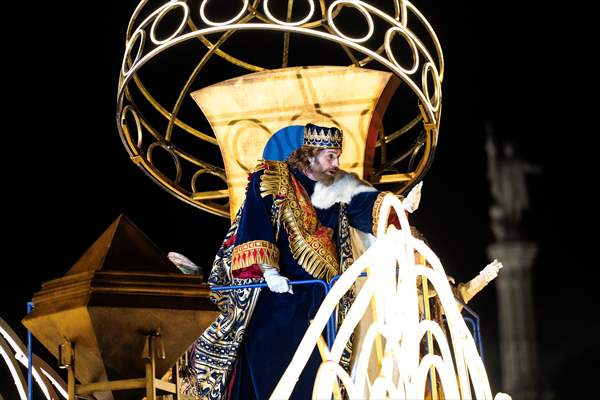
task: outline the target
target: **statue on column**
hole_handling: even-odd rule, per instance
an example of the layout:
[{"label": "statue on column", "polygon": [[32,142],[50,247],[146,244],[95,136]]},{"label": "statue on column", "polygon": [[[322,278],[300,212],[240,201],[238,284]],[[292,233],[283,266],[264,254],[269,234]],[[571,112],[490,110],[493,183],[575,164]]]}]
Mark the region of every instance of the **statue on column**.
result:
[{"label": "statue on column", "polygon": [[504,142],[502,148],[502,154],[498,155],[498,150],[493,138],[492,126],[488,123],[485,128],[486,132],[486,150],[488,161],[488,178],[494,202],[490,208],[491,228],[497,241],[520,239],[523,235],[522,224],[523,214],[529,207],[529,200],[526,182],[526,175],[541,173],[539,166],[530,164],[520,158],[515,152],[513,143],[509,141]]}]

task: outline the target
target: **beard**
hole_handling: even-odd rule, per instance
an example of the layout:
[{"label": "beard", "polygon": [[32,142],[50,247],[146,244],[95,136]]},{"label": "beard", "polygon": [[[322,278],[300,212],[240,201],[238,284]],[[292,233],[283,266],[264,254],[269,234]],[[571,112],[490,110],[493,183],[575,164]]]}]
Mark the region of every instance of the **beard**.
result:
[{"label": "beard", "polygon": [[311,175],[317,179],[317,181],[327,186],[331,185],[333,182],[336,174],[339,168],[325,168],[320,162],[316,161],[309,166],[308,171]]}]

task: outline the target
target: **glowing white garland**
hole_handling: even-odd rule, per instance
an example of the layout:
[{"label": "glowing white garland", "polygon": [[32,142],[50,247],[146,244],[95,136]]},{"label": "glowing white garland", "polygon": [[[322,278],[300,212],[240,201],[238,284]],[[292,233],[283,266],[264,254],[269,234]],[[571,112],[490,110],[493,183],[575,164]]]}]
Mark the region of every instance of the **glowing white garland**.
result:
[{"label": "glowing white garland", "polygon": [[0,338],[0,354],[2,357],[9,370],[16,387],[21,400],[27,400],[26,388],[26,384],[23,376],[15,358],[11,353],[5,341]]},{"label": "glowing white garland", "polygon": [[[158,44],[162,44],[166,43],[182,32],[186,24],[187,19],[189,15],[189,9],[184,3],[180,2],[172,2],[161,8],[156,18],[152,24],[150,31],[150,36],[153,43]],[[156,37],[156,29],[159,24],[166,14],[177,7],[183,8],[183,16],[176,30],[169,36],[165,39],[159,41]]]},{"label": "glowing white garland", "polygon": [[[25,347],[19,338],[11,328],[0,318],[0,335],[9,346],[0,346],[0,354],[9,368],[21,400],[27,400],[27,387],[25,382],[22,378],[21,371],[17,371],[15,367],[17,361],[27,368],[28,364],[28,358],[25,352]],[[49,380],[63,398],[68,398],[68,394],[63,383],[57,381],[58,374],[47,371],[43,368],[37,366],[34,359],[32,366],[32,375],[47,400],[53,400],[54,398],[50,393],[45,379]],[[40,375],[41,371],[46,378],[44,378]]]},{"label": "glowing white garland", "polygon": [[[331,398],[336,380],[341,380],[350,399],[424,399],[428,373],[434,368],[439,376],[438,382],[448,399],[493,399],[484,366],[470,332],[461,315],[440,261],[431,249],[421,241],[413,237],[400,200],[390,194],[384,198],[379,219],[377,240],[338,280],[322,304],[289,365],[271,396],[272,399],[285,399],[289,397],[331,314],[342,297],[353,285],[363,271],[368,270],[368,276],[340,328],[330,351],[325,351],[324,361],[318,371],[313,391],[313,398],[322,399]],[[442,329],[436,322],[429,320],[419,321],[417,276],[425,276],[435,288],[447,320],[453,352]],[[375,304],[375,320],[366,330],[359,354],[355,354],[354,377],[350,376],[339,364],[344,347],[368,308],[372,298]],[[377,377],[372,382],[366,372],[370,356],[377,336],[385,339],[384,351]],[[420,357],[420,343],[426,333],[431,333],[438,346],[440,354],[427,353]],[[392,209],[400,217],[401,231],[386,224]],[[424,265],[415,265],[415,252],[422,255],[431,268]],[[506,395],[498,394],[497,399]],[[475,393],[471,395],[471,386]]]}]

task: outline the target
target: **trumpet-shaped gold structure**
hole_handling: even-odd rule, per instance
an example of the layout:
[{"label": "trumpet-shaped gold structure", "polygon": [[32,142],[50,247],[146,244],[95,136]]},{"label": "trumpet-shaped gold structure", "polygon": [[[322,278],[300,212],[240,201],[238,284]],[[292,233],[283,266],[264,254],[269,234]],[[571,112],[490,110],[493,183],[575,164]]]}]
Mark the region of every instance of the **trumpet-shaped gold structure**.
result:
[{"label": "trumpet-shaped gold structure", "polygon": [[202,110],[212,127],[222,153],[229,190],[231,219],[235,214],[244,198],[248,172],[256,165],[270,136],[281,128],[292,125],[303,125],[310,122],[323,126],[339,126],[344,132],[344,148],[340,162],[343,169],[357,173],[362,178],[364,171],[372,171],[372,154],[367,145],[373,148],[377,138],[377,131],[381,121],[372,119],[374,114],[383,114],[390,96],[382,93],[392,93],[399,84],[392,74],[380,71],[342,67],[296,67],[279,70],[260,72],[225,81],[194,92],[192,96]]}]

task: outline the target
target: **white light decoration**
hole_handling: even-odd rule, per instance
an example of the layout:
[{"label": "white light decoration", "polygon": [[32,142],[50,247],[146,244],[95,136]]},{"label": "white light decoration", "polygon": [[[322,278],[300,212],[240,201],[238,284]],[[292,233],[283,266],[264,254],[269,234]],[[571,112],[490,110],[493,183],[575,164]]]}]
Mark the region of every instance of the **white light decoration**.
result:
[{"label": "white light decoration", "polygon": [[26,383],[14,357],[9,350],[7,345],[0,339],[0,354],[8,368],[21,400],[27,400],[26,387]]},{"label": "white light decoration", "polygon": [[[160,12],[152,24],[150,31],[150,36],[153,43],[160,44],[168,43],[167,42],[172,39],[180,33],[181,33],[186,24],[189,13],[189,8],[185,7],[185,3],[179,2],[172,2],[161,8]],[[171,35],[164,39],[160,40],[156,38],[156,33],[157,27],[165,16],[172,10],[176,8],[181,8],[183,11],[183,16],[177,29],[171,33]]]},{"label": "white light decoration", "polygon": [[[26,348],[14,331],[0,317],[0,354],[10,371],[21,400],[27,400],[27,384],[23,378],[21,372],[17,367],[17,361],[27,368],[28,366],[28,358],[26,352]],[[54,390],[50,390],[49,386],[52,385],[64,399],[68,398],[65,383],[55,371],[48,371],[49,367],[44,362],[40,361],[42,365],[38,363],[39,358],[34,357],[32,365],[32,375],[44,396],[48,400],[58,400],[59,398],[54,394]]]},{"label": "white light decoration", "polygon": [[[336,34],[345,39],[352,42],[359,43],[364,42],[371,38],[374,31],[374,25],[373,20],[371,16],[365,8],[359,3],[354,1],[340,0],[335,0],[329,7],[327,15],[328,22],[329,24]],[[346,5],[355,8],[364,16],[366,21],[368,25],[368,31],[366,35],[361,38],[352,38],[345,35],[338,29],[333,18],[335,7],[339,5]]]},{"label": "white light decoration", "polygon": [[[424,242],[413,237],[400,200],[389,193],[384,199],[380,214],[376,241],[338,280],[323,302],[288,367],[271,396],[272,399],[285,399],[289,397],[329,318],[342,297],[354,284],[361,273],[368,270],[368,276],[340,328],[330,351],[325,350],[322,364],[318,371],[313,391],[313,398],[322,399],[331,398],[338,380],[342,382],[350,399],[424,399],[429,375],[435,369],[439,378],[438,383],[447,399],[493,399],[485,369],[472,336],[459,311],[440,260]],[[426,278],[435,289],[447,321],[448,337],[435,321],[419,318],[417,280],[419,276]],[[364,331],[360,354],[354,354],[354,367],[352,377],[339,364],[343,349],[368,309],[374,303],[374,321]],[[366,371],[376,341],[382,339],[384,344],[377,375],[373,380]],[[431,334],[437,346],[439,355],[431,351],[423,353],[420,344],[426,334]],[[399,216],[401,229],[386,225],[392,209]],[[415,253],[423,256],[424,264],[415,264]],[[507,399],[506,394],[498,393],[496,399]]]}]

